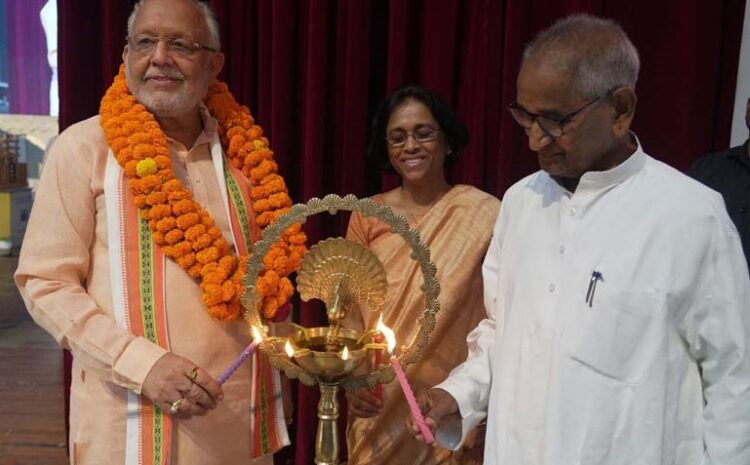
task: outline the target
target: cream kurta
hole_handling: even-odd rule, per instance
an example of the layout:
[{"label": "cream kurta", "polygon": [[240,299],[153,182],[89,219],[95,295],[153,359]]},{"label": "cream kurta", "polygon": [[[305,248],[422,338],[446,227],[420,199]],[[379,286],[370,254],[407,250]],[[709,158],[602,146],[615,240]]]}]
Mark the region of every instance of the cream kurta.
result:
[{"label": "cream kurta", "polygon": [[[421,360],[405,370],[414,392],[429,387],[444,379],[450,370],[466,358],[465,337],[486,314],[482,300],[481,263],[490,240],[492,229],[500,204],[496,198],[471,186],[457,185],[448,192],[420,219],[412,226],[419,231],[422,241],[430,248],[431,258],[437,267],[437,277],[441,285],[440,302],[441,306],[436,327],[430,335],[430,342]],[[423,279],[417,263],[410,258],[411,250],[402,237],[391,232],[388,225],[375,218],[365,218],[354,212],[350,222],[347,237],[367,245],[385,265],[388,281],[388,294],[383,308],[384,322],[394,330],[399,345],[406,344],[416,332],[425,307],[423,294],[420,289]],[[410,410],[396,380],[384,388],[384,406],[379,416],[371,419],[351,418],[348,430],[349,465],[370,464],[374,465],[427,464],[443,463],[449,451],[435,449],[415,440],[406,430],[404,421]],[[355,314],[350,325],[374,329],[380,313]],[[382,203],[382,196],[375,196],[374,201]]]},{"label": "cream kurta", "polygon": [[[128,388],[138,393],[149,370],[164,350],[116,325],[112,311],[107,222],[103,185],[108,148],[97,116],[70,127],[58,137],[48,154],[21,252],[16,281],[33,319],[73,354],[70,430],[71,463],[76,464],[124,464],[125,458],[126,393]],[[202,304],[200,287],[169,258],[166,262],[166,306],[168,333],[172,351],[193,361],[217,378],[251,339],[244,323],[224,323],[211,318]],[[183,465],[239,464],[250,463],[250,363],[245,363],[223,386],[225,397],[216,409],[204,416],[184,420],[174,419],[172,463]],[[227,212],[208,146],[216,128],[216,121],[203,112],[205,130],[190,150],[173,140],[167,139],[175,175],[192,191],[195,199],[208,210],[229,243],[233,244]],[[273,463],[269,455],[253,463]]]},{"label": "cream kurta", "polygon": [[629,159],[609,171],[584,173],[574,193],[565,190],[542,171],[523,179],[507,191],[484,266],[485,296],[489,317],[468,337],[470,356],[441,386],[456,398],[467,428],[488,413],[485,464],[493,465],[750,465],[750,282],[739,238],[719,195],[651,157],[639,148]]}]

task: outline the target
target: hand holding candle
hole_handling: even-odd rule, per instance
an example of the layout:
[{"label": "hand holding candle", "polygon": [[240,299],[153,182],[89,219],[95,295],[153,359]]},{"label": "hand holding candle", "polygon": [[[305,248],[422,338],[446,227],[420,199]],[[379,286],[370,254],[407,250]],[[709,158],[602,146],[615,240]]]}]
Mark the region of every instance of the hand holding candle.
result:
[{"label": "hand holding candle", "polygon": [[254,353],[257,347],[262,341],[262,336],[260,331],[253,325],[252,330],[254,339],[235,360],[230,366],[217,380],[220,385],[223,385],[226,380],[233,374],[246,359]]},{"label": "hand holding candle", "polygon": [[[390,357],[390,362],[395,372],[401,388],[403,391],[415,422],[419,428],[425,443],[430,444],[434,443],[434,437],[429,427],[426,423],[423,415],[403,370],[395,354]],[[393,331],[382,323],[382,315],[377,328],[385,337],[388,345],[389,351],[392,355],[396,345],[395,335]]]}]

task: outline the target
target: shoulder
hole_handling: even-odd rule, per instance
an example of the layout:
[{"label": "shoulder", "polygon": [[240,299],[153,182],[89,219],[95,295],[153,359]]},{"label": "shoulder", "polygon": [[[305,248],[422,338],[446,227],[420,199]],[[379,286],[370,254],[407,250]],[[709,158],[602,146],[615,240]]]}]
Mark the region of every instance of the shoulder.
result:
[{"label": "shoulder", "polygon": [[660,161],[648,157],[640,182],[635,185],[636,190],[641,193],[640,197],[644,212],[663,216],[665,225],[670,224],[676,228],[693,228],[702,224],[720,224],[728,229],[730,222],[723,199],[719,193],[672,167]]},{"label": "shoulder", "polygon": [[744,154],[747,150],[747,141],[745,144],[726,150],[719,152],[710,153],[699,158],[693,162],[687,170],[687,174],[692,177],[701,181],[709,179],[718,171],[722,170],[724,167],[732,165],[732,158],[738,154]]},{"label": "shoulder", "polygon": [[108,149],[104,133],[99,121],[98,115],[72,125],[63,131],[55,140],[50,149],[50,154],[56,154],[67,157],[77,157],[90,158],[91,152],[102,152],[106,153]]},{"label": "shoulder", "polygon": [[474,208],[488,209],[496,211],[500,208],[500,201],[498,198],[491,194],[469,185],[458,184],[453,187],[455,193],[453,202],[459,203]]}]

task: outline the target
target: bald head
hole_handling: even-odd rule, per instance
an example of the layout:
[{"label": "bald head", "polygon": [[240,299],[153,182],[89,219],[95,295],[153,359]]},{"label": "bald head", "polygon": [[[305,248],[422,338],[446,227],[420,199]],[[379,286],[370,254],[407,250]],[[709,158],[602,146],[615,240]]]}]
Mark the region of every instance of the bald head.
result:
[{"label": "bald head", "polygon": [[582,97],[589,98],[597,97],[615,89],[626,86],[635,89],[640,66],[638,52],[621,27],[614,21],[586,15],[573,15],[558,21],[547,29],[539,33],[524,51],[524,61],[535,61],[555,72],[569,75],[575,92]]}]

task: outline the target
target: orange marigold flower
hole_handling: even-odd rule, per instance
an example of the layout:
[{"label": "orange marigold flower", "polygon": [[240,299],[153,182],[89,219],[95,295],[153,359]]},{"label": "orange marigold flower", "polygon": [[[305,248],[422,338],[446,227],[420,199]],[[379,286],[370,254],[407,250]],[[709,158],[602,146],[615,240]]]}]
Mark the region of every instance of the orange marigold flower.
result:
[{"label": "orange marigold flower", "polygon": [[174,229],[170,230],[169,232],[164,235],[165,239],[168,244],[172,245],[178,242],[183,239],[184,232],[177,228]]},{"label": "orange marigold flower", "polygon": [[167,242],[164,234],[158,231],[154,231],[152,235],[155,243],[158,245],[162,246],[166,244],[167,244]]},{"label": "orange marigold flower", "polygon": [[182,215],[188,213],[194,212],[198,209],[194,201],[189,199],[181,200],[174,202],[173,210],[176,215]]},{"label": "orange marigold flower", "polygon": [[134,196],[134,203],[136,207],[140,209],[147,205],[146,200],[146,196],[142,194],[139,194]]},{"label": "orange marigold flower", "polygon": [[150,218],[158,220],[166,217],[171,216],[172,212],[171,211],[171,207],[167,204],[162,204],[160,205],[154,205],[150,210]]},{"label": "orange marigold flower", "polygon": [[[187,213],[182,215],[178,216],[177,221],[177,225],[181,230],[186,230],[199,222],[199,215],[196,213]],[[175,207],[173,207],[174,212]]]},{"label": "orange marigold flower", "polygon": [[161,232],[165,233],[176,227],[178,221],[174,217],[170,216],[157,221],[155,229]]},{"label": "orange marigold flower", "polygon": [[200,277],[203,264],[197,261],[188,269],[188,273],[191,277],[196,278]]},{"label": "orange marigold flower", "polygon": [[201,224],[196,224],[185,231],[185,238],[191,241],[195,241],[197,238],[206,233],[207,229],[205,225]]},{"label": "orange marigold flower", "polygon": [[273,319],[279,306],[277,299],[273,298],[267,298],[263,300],[262,309],[262,313],[265,318],[269,319]]},{"label": "orange marigold flower", "polygon": [[[197,251],[205,248],[209,246],[213,242],[213,238],[208,234],[202,234],[193,240],[193,250]],[[196,225],[199,226],[201,225]]]},{"label": "orange marigold flower", "polygon": [[214,247],[208,247],[196,253],[196,260],[200,263],[206,264],[207,263],[212,262],[218,259],[219,255],[217,249]]},{"label": "orange marigold flower", "polygon": [[222,298],[221,296],[223,302],[228,302],[232,300],[239,293],[235,286],[234,282],[229,281],[225,281],[221,286],[222,290]]},{"label": "orange marigold flower", "polygon": [[165,182],[162,187],[162,191],[168,193],[174,192],[177,191],[182,190],[182,183],[177,179],[172,179],[170,180]]},{"label": "orange marigold flower", "polygon": [[147,195],[146,200],[147,204],[152,206],[156,205],[163,204],[167,201],[167,196],[163,193],[157,191]]},{"label": "orange marigold flower", "polygon": [[202,300],[205,305],[209,306],[216,305],[222,303],[222,289],[220,285],[216,284],[206,284],[203,288],[203,293]]},{"label": "orange marigold flower", "polygon": [[182,256],[177,259],[177,262],[180,267],[184,269],[187,269],[195,263],[195,254],[193,253],[189,253]]}]

